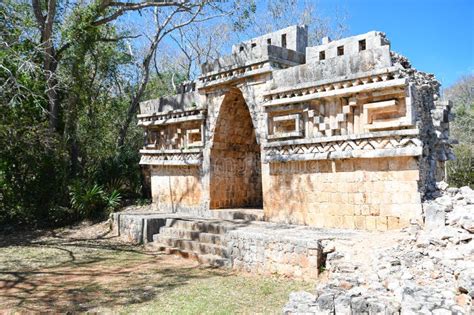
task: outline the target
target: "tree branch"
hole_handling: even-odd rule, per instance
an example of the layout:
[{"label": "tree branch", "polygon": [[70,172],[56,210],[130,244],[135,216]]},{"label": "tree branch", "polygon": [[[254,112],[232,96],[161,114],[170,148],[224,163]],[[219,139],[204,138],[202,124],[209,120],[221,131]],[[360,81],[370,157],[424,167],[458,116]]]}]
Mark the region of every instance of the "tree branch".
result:
[{"label": "tree branch", "polygon": [[170,6],[175,5],[173,6],[185,4],[186,1],[182,0],[178,1],[164,0],[157,0],[155,1],[149,1],[140,3],[126,2],[119,2],[117,1],[113,2],[109,2],[108,6],[111,7],[119,7],[138,8],[142,8],[146,6]]},{"label": "tree branch", "polygon": [[124,35],[126,36],[121,36],[113,38],[99,38],[98,40],[102,42],[115,42],[126,39],[133,39],[143,36],[141,35],[130,35],[128,36]]},{"label": "tree branch", "polygon": [[103,8],[104,9],[108,7],[117,7],[121,8],[110,15],[101,19],[97,20],[92,23],[93,26],[97,26],[105,24],[111,21],[116,19],[128,11],[133,11],[140,10],[145,8],[154,7],[178,7],[183,9],[187,12],[197,5],[195,4],[190,4],[183,0],[177,1],[161,0],[157,0],[153,2],[132,3],[120,2],[109,2],[104,5]]},{"label": "tree branch", "polygon": [[[45,21],[45,17],[44,17],[41,9],[41,5],[39,2],[39,0],[32,0],[32,4],[34,13],[37,21],[39,30],[40,30],[41,34],[43,34],[44,27]],[[42,37],[44,36],[42,35],[41,35]]]}]

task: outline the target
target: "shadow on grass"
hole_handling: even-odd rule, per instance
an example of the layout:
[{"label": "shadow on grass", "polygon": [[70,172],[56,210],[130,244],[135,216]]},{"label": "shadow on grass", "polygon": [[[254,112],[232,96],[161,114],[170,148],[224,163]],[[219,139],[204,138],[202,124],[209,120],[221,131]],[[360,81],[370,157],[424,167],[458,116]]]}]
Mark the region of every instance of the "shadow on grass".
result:
[{"label": "shadow on grass", "polygon": [[196,267],[192,262],[182,260],[159,253],[146,251],[143,247],[122,244],[106,233],[102,233],[89,238],[75,238],[65,233],[58,233],[54,231],[31,231],[27,233],[22,232],[20,236],[12,234],[0,236],[0,310],[19,310],[29,312],[53,311],[58,312],[72,312],[93,310],[99,308],[112,308],[147,302],[166,292],[185,285],[196,280],[219,276],[224,277],[225,273],[215,270]]},{"label": "shadow on grass", "polygon": [[[222,277],[227,275],[214,270],[195,267],[176,267],[172,268],[152,268],[141,274],[131,275],[130,270],[121,271],[115,268],[107,268],[95,270],[88,268],[83,270],[55,271],[0,272],[0,308],[7,309],[37,312],[42,311],[68,312],[87,311],[99,308],[114,308],[147,302],[178,287],[185,286],[194,281],[218,276]],[[1,281],[3,275],[12,276],[16,279],[9,281]]]}]

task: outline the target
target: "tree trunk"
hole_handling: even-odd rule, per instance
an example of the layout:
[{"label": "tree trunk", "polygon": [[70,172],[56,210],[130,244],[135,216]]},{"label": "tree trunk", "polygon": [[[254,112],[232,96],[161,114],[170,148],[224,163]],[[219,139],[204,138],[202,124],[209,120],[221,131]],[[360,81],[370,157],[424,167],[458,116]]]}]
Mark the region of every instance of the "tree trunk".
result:
[{"label": "tree trunk", "polygon": [[117,143],[117,148],[123,147],[128,131],[130,124],[137,112],[140,100],[146,88],[148,81],[149,77],[149,73],[148,68],[145,72],[144,76],[140,83],[137,91],[130,103],[126,118],[125,119],[120,128]]},{"label": "tree trunk", "polygon": [[117,142],[117,149],[123,147],[128,131],[131,122],[134,116],[136,115],[141,97],[142,97],[147,85],[149,79],[150,67],[151,60],[156,50],[158,44],[161,38],[160,31],[158,31],[143,61],[142,66],[143,76],[138,86],[137,92],[135,94],[132,98],[128,109],[127,116],[122,124],[120,128],[118,137]]},{"label": "tree trunk", "polygon": [[59,103],[57,89],[58,82],[56,77],[57,63],[53,40],[53,26],[56,13],[56,0],[47,0],[46,7],[46,15],[43,15],[42,5],[40,4],[39,0],[32,0],[32,5],[33,9],[41,36],[41,43],[43,58],[43,71],[46,82],[46,93],[49,106],[48,111],[50,128],[55,132],[59,132],[59,125],[58,121],[59,109]]}]

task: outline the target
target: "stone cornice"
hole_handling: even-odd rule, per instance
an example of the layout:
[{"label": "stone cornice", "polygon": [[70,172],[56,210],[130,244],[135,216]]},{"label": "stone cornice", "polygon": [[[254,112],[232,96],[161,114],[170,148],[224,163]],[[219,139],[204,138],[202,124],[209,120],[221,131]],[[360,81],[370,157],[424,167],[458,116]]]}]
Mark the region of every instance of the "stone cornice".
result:
[{"label": "stone cornice", "polygon": [[345,87],[341,84],[326,85],[322,85],[317,88],[310,88],[294,93],[289,92],[285,93],[274,94],[265,102],[263,106],[268,107],[294,103],[298,103],[305,102],[319,98],[338,97],[348,96],[355,93],[368,92],[383,89],[407,86],[407,78],[396,79],[387,77],[386,80],[379,82],[362,81],[358,83],[355,86]]},{"label": "stone cornice", "polygon": [[276,143],[266,144],[264,147],[264,163],[277,162],[315,160],[341,159],[354,158],[371,158],[401,156],[421,156],[423,147],[422,141],[418,137],[418,129],[410,130],[386,131],[368,134],[328,137],[323,138],[282,141]]}]

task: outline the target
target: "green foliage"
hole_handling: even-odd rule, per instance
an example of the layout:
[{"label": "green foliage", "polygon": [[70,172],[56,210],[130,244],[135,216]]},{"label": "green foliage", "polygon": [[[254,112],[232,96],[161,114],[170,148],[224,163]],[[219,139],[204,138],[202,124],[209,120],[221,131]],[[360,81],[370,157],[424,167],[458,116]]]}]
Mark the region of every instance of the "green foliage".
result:
[{"label": "green foliage", "polygon": [[114,211],[120,205],[122,197],[117,190],[113,190],[112,192],[108,193],[104,190],[102,186],[95,184],[91,186],[85,186],[81,181],[73,185],[70,189],[71,202],[72,208],[78,211],[79,217],[92,219],[99,218],[108,212]]},{"label": "green foliage", "polygon": [[[124,201],[149,199],[143,185],[144,177],[139,166],[139,149],[142,145],[143,131],[132,121],[124,144],[117,148],[117,140],[122,122],[134,115],[133,110],[129,113],[130,102],[140,81],[141,52],[133,56],[125,39],[131,35],[125,28],[133,29],[120,23],[105,23],[98,26],[91,23],[113,13],[102,1],[56,2],[39,2],[44,16],[49,3],[56,3],[51,36],[45,31],[37,20],[33,11],[33,4],[28,0],[2,0],[0,4],[0,224],[59,225],[86,218],[94,218],[116,209]],[[151,75],[142,99],[156,98],[174,93],[174,85],[178,85],[188,78],[172,67],[154,65],[157,73]],[[234,6],[237,20],[236,29],[244,29],[256,10],[255,0],[240,0],[226,7]],[[51,108],[57,109],[58,115],[50,115]],[[170,12],[163,8],[164,15]]]},{"label": "green foliage", "polygon": [[158,75],[151,76],[143,97],[144,100],[158,98],[162,96],[175,94],[174,87],[173,89],[172,83],[174,80],[174,84],[177,86],[184,82],[187,79],[184,73],[175,73],[170,71],[166,71]]},{"label": "green foliage", "polygon": [[457,187],[468,186],[474,189],[474,153],[471,147],[467,145],[460,144],[454,148],[454,152],[456,156],[456,160],[448,162],[447,167],[447,172],[450,185]]},{"label": "green foliage", "polygon": [[252,22],[251,17],[256,14],[257,8],[257,4],[255,0],[237,0],[233,2],[232,11],[237,13],[234,13],[234,19],[232,23],[234,31],[240,32],[244,31],[249,27]]},{"label": "green foliage", "polygon": [[24,2],[7,2],[0,4],[0,50],[0,81],[2,85],[0,89],[0,222],[14,222],[24,224],[34,224],[47,221],[54,223],[64,220],[58,213],[63,205],[67,205],[66,191],[67,171],[67,154],[60,135],[54,133],[48,128],[47,121],[43,110],[47,105],[43,90],[44,79],[38,64],[37,52],[34,43],[25,30],[33,25],[29,8]]},{"label": "green foliage", "polygon": [[132,60],[122,42],[105,40],[121,36],[113,26],[91,27],[89,22],[94,18],[97,8],[93,5],[76,5],[69,13],[59,1],[56,40],[60,46],[67,44],[68,48],[62,52],[59,68],[54,78],[58,81],[58,94],[61,110],[59,132],[51,130],[48,125],[46,87],[38,34],[30,2],[23,0],[17,1],[7,0],[0,4],[0,141],[0,224],[61,225],[88,217],[93,218],[114,210],[121,204],[123,195],[129,198],[141,198],[141,171],[138,164],[139,159],[138,150],[141,145],[141,130],[134,126],[131,130],[129,140],[121,151],[117,152],[115,145],[118,130],[117,123],[126,115],[131,87],[123,73]]},{"label": "green foliage", "polygon": [[445,91],[446,98],[452,100],[454,104],[454,109],[455,119],[451,125],[451,135],[460,142],[454,148],[454,152],[456,156],[456,160],[447,162],[447,172],[449,184],[459,187],[467,185],[474,188],[474,75],[469,75],[460,78],[454,85]]},{"label": "green foliage", "polygon": [[72,207],[78,211],[84,217],[89,218],[97,216],[105,207],[104,192],[101,186],[97,185],[93,185],[92,187],[84,187],[82,183],[78,183],[71,187],[70,191],[71,197],[71,203]]},{"label": "green foliage", "polygon": [[116,190],[122,192],[129,197],[136,197],[140,196],[141,188],[141,181],[138,150],[134,150],[130,148],[123,148],[118,154],[104,159],[100,161],[97,167],[94,171],[93,177],[95,181],[110,191]]},{"label": "green foliage", "polygon": [[50,219],[56,223],[57,218],[50,218],[49,210],[68,203],[64,197],[66,192],[65,187],[67,172],[67,157],[60,140],[46,128],[44,124],[30,125],[24,116],[18,117],[11,122],[13,109],[7,114],[2,106],[2,114],[0,118],[0,173],[0,222],[15,222],[27,224],[32,224],[38,221],[46,222]]},{"label": "green foliage", "polygon": [[114,190],[108,195],[106,195],[106,209],[109,211],[113,212],[121,205],[122,197],[120,194],[120,192],[116,190]]}]

